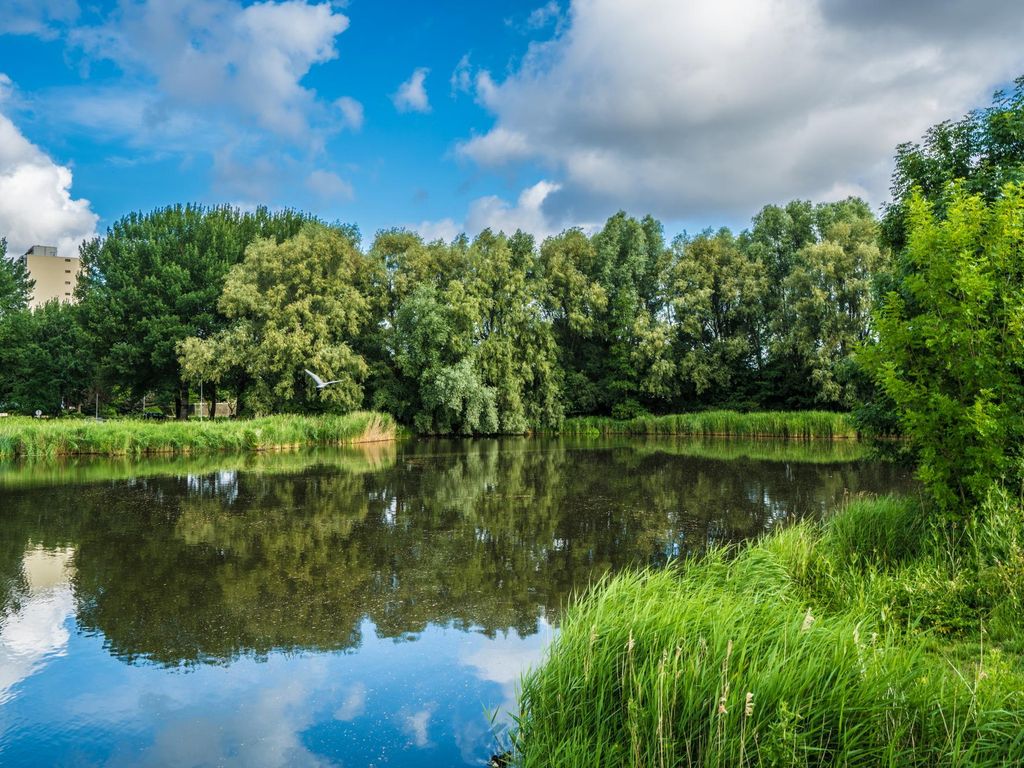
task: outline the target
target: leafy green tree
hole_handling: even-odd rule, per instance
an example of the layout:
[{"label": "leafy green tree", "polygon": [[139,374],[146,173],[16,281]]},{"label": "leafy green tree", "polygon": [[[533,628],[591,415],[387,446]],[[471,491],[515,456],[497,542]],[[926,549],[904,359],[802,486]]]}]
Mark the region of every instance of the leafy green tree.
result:
[{"label": "leafy green tree", "polygon": [[878,223],[866,202],[856,198],[819,205],[814,210],[816,241],[805,245],[798,251],[791,271],[784,281],[787,303],[779,315],[778,344],[785,356],[799,361],[801,369],[808,372],[816,403],[836,407],[850,407],[856,404],[855,379],[852,369],[854,352],[869,339],[875,282],[889,270],[888,252],[878,248]]},{"label": "leafy green tree", "polygon": [[674,263],[671,274],[671,309],[674,325],[679,374],[694,395],[719,403],[734,401],[747,385],[757,352],[757,320],[766,286],[765,266],[761,261],[754,259],[727,228],[715,232],[707,231],[691,239],[681,236],[673,242]]},{"label": "leafy green tree", "polygon": [[227,271],[241,260],[247,244],[260,237],[269,237],[279,242],[297,233],[307,217],[293,211],[273,212],[262,208],[250,213],[227,207],[209,208],[179,205],[144,213],[133,213],[114,223],[105,236],[82,245],[82,272],[76,294],[82,306],[82,319],[107,382],[127,387],[136,399],[154,391],[174,391],[178,416],[184,418],[189,389],[189,378],[184,376],[178,359],[177,344],[188,337],[209,338],[227,324],[217,305]]},{"label": "leafy green tree", "polygon": [[592,240],[579,229],[571,229],[544,241],[540,249],[540,271],[543,279],[542,300],[546,318],[551,324],[559,355],[559,362],[564,378],[564,397],[569,413],[590,413],[597,410],[600,395],[596,383],[589,375],[600,364],[599,323],[607,308],[607,293],[597,277],[597,254]]},{"label": "leafy green tree", "polygon": [[996,91],[991,107],[971,112],[958,121],[945,121],[930,128],[921,141],[902,144],[897,148],[891,191],[893,199],[885,211],[882,230],[885,243],[895,252],[901,252],[908,243],[909,205],[913,190],[934,204],[939,215],[944,211],[952,182],[962,180],[963,189],[990,202],[998,197],[1006,183],[1024,181],[1024,76],[1017,78],[1011,91]]},{"label": "leafy green tree", "polygon": [[525,432],[532,426],[554,427],[561,423],[562,414],[556,344],[549,325],[544,320],[537,296],[540,291],[533,238],[518,231],[511,239],[484,229],[473,242],[468,252],[469,271],[466,282],[467,297],[450,296],[450,300],[475,307],[477,312],[475,361],[481,380],[495,390],[500,432],[512,434]]},{"label": "leafy green tree", "polygon": [[651,377],[651,369],[658,364],[658,358],[635,353],[642,341],[641,332],[654,328],[664,304],[663,277],[668,258],[660,223],[648,216],[639,221],[620,212],[610,218],[593,239],[597,258],[598,280],[609,299],[600,334],[605,347],[604,354],[597,358],[597,368],[594,374],[604,401],[602,405],[616,416],[630,416],[642,410],[641,399],[645,391],[660,392],[659,377]]},{"label": "leafy green tree", "polygon": [[[179,361],[186,377],[217,381],[232,370],[241,371],[247,384],[239,394],[247,409],[263,413],[284,410],[350,410],[362,404],[362,382],[367,370],[365,361],[350,346],[369,317],[369,304],[359,289],[369,265],[349,232],[309,223],[297,235],[279,243],[272,238],[258,239],[247,247],[243,261],[229,270],[217,307],[232,323],[209,338],[189,337],[178,344]],[[305,371],[306,367],[335,384],[318,391]]]},{"label": "leafy green tree", "polygon": [[30,413],[40,410],[49,415],[59,415],[64,409],[81,405],[94,380],[95,368],[92,357],[88,352],[87,341],[79,323],[77,307],[54,300],[32,310],[23,309],[0,316],[0,408]]},{"label": "leafy green tree", "polygon": [[26,308],[31,297],[34,286],[34,282],[30,277],[24,264],[19,260],[8,259],[6,255],[7,244],[5,239],[0,238],[0,319],[15,311]]},{"label": "leafy green tree", "polygon": [[890,292],[877,315],[879,342],[864,352],[866,363],[881,387],[895,402],[904,431],[919,456],[919,474],[940,506],[947,511],[966,510],[981,500],[993,483],[1002,480],[1018,488],[1021,481],[1021,451],[1024,444],[1024,226],[1024,184],[1008,184],[992,204],[963,184],[955,186],[942,217],[921,192],[911,192],[906,208],[908,231],[902,290]]}]

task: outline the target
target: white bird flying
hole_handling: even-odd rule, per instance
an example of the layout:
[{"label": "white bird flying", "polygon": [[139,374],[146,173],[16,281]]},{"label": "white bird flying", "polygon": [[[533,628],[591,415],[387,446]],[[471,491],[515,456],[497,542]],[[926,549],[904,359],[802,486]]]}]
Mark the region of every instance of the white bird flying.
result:
[{"label": "white bird flying", "polygon": [[341,380],[324,381],[316,374],[308,369],[304,369],[307,374],[313,379],[318,390],[321,390],[328,386],[341,382]]}]

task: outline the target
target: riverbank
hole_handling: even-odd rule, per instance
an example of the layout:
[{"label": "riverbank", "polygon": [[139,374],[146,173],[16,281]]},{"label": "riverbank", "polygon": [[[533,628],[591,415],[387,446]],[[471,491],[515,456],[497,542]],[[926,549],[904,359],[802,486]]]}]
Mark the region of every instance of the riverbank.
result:
[{"label": "riverbank", "polygon": [[129,420],[98,422],[86,419],[41,420],[14,416],[0,421],[0,459],[72,456],[136,456],[165,454],[178,455],[226,452],[282,450],[315,445],[348,445],[396,439],[398,427],[389,415],[372,412],[354,412],[349,414],[317,416],[281,415],[250,419],[191,420],[184,422],[152,422]]},{"label": "riverbank", "polygon": [[1004,497],[989,504],[953,545],[913,499],[857,500],[826,523],[796,525],[774,534],[732,556],[722,550],[674,570],[623,574],[604,582],[568,612],[544,664],[523,679],[513,766],[739,766],[750,765],[829,766],[1007,765],[1024,763],[1024,636],[1019,619],[1024,605],[1024,511]]},{"label": "riverbank", "polygon": [[798,411],[788,412],[776,411],[743,413],[735,411],[722,410],[658,416],[643,416],[628,420],[618,420],[605,417],[576,417],[567,419],[558,433],[565,435],[670,435],[802,439],[857,439],[857,431],[848,414],[822,411]]}]

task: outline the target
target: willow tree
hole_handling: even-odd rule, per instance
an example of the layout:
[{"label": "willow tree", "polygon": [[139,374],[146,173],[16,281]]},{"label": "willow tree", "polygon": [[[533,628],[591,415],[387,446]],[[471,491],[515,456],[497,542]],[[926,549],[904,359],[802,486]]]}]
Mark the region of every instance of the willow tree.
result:
[{"label": "willow tree", "polygon": [[[208,338],[191,337],[178,344],[178,357],[185,375],[198,379],[218,381],[233,373],[240,386],[239,397],[245,408],[258,412],[289,410],[351,410],[362,404],[362,381],[366,374],[367,364],[351,345],[369,317],[369,301],[359,288],[366,283],[367,262],[348,231],[308,223],[297,235],[280,243],[268,238],[255,241],[246,249],[244,260],[229,271],[217,308],[231,321],[227,327]],[[304,369],[311,369],[324,379],[338,382],[318,391]]]},{"label": "willow tree", "polygon": [[867,203],[857,197],[842,201],[818,205],[815,209],[817,240],[798,250],[791,271],[784,282],[788,303],[776,318],[778,344],[784,354],[795,360],[808,375],[814,402],[828,406],[852,407],[856,401],[853,355],[869,338],[876,282],[890,270],[888,250],[879,248],[879,225]]},{"label": "willow tree", "polygon": [[733,401],[754,368],[758,352],[756,324],[767,282],[764,264],[750,256],[727,228],[715,232],[705,232],[691,239],[679,237],[672,243],[675,259],[671,274],[671,307],[679,375],[696,396],[718,403]]}]

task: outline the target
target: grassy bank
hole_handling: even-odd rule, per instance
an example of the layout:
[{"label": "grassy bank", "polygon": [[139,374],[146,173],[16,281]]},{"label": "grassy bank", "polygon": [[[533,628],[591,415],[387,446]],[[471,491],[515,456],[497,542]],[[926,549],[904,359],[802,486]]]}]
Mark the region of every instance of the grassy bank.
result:
[{"label": "grassy bank", "polygon": [[601,585],[568,613],[544,664],[523,680],[519,728],[514,737],[515,766],[925,766],[1016,765],[1024,763],[1024,666],[1020,615],[1024,607],[1024,512],[1004,498],[993,501],[954,548],[946,535],[929,525],[916,502],[904,499],[858,500],[826,524],[801,524],[773,535],[733,556],[721,551],[675,570],[620,575]]},{"label": "grassy bank", "polygon": [[16,417],[0,420],[0,459],[26,457],[31,458],[88,455],[111,456],[136,456],[158,454],[193,454],[232,451],[261,451],[312,445],[340,445],[394,439],[397,427],[390,416],[369,412],[354,412],[340,416],[308,416],[282,415],[246,420],[231,420],[172,422],[64,420],[50,421]]},{"label": "grassy bank", "polygon": [[708,411],[704,412],[658,416],[645,416],[627,420],[619,420],[603,417],[579,417],[567,419],[559,433],[566,435],[670,435],[725,436],[757,438],[817,439],[834,439],[857,438],[857,433],[848,414],[821,411],[767,412]]}]

